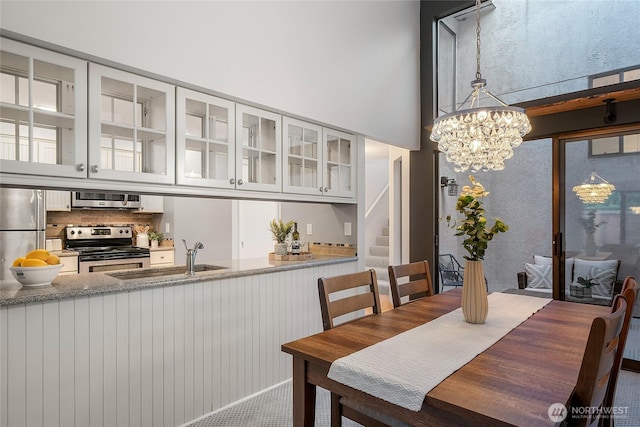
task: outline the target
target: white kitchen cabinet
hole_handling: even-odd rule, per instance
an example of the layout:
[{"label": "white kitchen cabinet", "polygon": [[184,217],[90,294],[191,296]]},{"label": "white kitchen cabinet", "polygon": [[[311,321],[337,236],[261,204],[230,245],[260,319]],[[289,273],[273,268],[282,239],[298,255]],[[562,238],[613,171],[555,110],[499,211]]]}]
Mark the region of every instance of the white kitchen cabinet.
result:
[{"label": "white kitchen cabinet", "polygon": [[239,189],[280,192],[282,191],[281,180],[282,173],[281,164],[282,143],[281,138],[281,115],[240,104],[236,104],[236,176],[232,183]]},{"label": "white kitchen cabinet", "polygon": [[356,193],[356,176],[355,172],[357,161],[356,140],[354,135],[326,128],[323,128],[323,186],[322,191],[325,196],[350,197],[354,197]]},{"label": "white kitchen cabinet", "polygon": [[47,190],[45,193],[45,201],[46,211],[71,211],[71,192],[67,191]]},{"label": "white kitchen cabinet", "polygon": [[290,193],[306,194],[339,197],[355,197],[355,183],[356,147],[354,135],[318,126],[304,121],[283,117],[283,147],[284,157],[283,182],[283,191]]},{"label": "white kitchen cabinet", "polygon": [[135,182],[174,184],[175,175],[175,86],[122,71],[91,63],[89,67],[89,177],[94,178]]},{"label": "white kitchen cabinet", "polygon": [[86,178],[86,136],[87,62],[7,39],[2,38],[0,48],[0,122],[2,137],[0,144],[0,171],[9,173]]},{"label": "white kitchen cabinet", "polygon": [[140,195],[141,206],[138,212],[143,213],[164,213],[164,196],[144,195]]},{"label": "white kitchen cabinet", "polygon": [[177,136],[176,144],[177,178],[177,184],[207,187],[228,188],[235,188],[236,175],[235,156],[235,104],[230,101],[182,88],[177,88],[176,132]]},{"label": "white kitchen cabinet", "polygon": [[61,255],[59,256],[62,267],[59,274],[62,275],[69,275],[78,273],[78,255],[65,256]]},{"label": "white kitchen cabinet", "polygon": [[150,267],[169,266],[173,266],[175,261],[174,248],[159,248],[155,249],[150,249]]}]

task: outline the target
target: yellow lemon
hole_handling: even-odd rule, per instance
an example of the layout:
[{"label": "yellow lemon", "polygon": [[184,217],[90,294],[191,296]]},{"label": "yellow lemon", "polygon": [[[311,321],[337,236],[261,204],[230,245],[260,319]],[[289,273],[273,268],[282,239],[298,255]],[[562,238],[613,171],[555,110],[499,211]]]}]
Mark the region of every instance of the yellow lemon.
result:
[{"label": "yellow lemon", "polygon": [[48,264],[44,261],[40,259],[32,258],[27,258],[22,262],[21,266],[24,267],[40,267],[47,266],[50,264]]},{"label": "yellow lemon", "polygon": [[49,251],[42,249],[36,249],[31,251],[27,254],[25,258],[30,259],[36,259],[44,261],[46,261],[49,256]]},{"label": "yellow lemon", "polygon": [[12,265],[13,267],[17,267],[21,266],[21,264],[26,258],[24,257],[20,257],[14,260]]},{"label": "yellow lemon", "polygon": [[46,259],[46,263],[50,265],[56,265],[60,263],[60,258],[56,255],[52,254]]}]

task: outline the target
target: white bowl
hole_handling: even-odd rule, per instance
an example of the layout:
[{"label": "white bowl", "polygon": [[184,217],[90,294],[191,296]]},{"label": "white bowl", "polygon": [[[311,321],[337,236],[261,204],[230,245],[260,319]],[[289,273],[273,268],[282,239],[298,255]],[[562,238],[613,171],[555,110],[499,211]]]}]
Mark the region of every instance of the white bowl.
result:
[{"label": "white bowl", "polygon": [[50,285],[52,281],[59,273],[63,265],[61,264],[39,267],[9,267],[9,269],[17,281],[21,283],[23,287],[34,287]]}]

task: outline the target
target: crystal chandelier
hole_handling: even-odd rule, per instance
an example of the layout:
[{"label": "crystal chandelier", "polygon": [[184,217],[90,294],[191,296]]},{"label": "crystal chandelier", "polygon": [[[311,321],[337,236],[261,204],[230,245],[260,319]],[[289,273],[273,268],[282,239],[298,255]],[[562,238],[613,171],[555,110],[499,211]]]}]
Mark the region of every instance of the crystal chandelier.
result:
[{"label": "crystal chandelier", "polygon": [[[585,204],[599,204],[604,203],[615,189],[615,186],[609,183],[593,171],[589,179],[585,181],[580,185],[574,186],[572,190]],[[597,177],[601,182],[595,182]]]},{"label": "crystal chandelier", "polygon": [[[477,65],[476,78],[470,83],[473,89],[471,93],[454,112],[435,119],[431,134],[430,139],[438,144],[438,150],[446,154],[446,160],[454,164],[454,171],[463,172],[469,170],[474,171],[503,170],[505,166],[503,161],[513,156],[513,149],[522,143],[522,137],[532,129],[528,118],[522,108],[509,106],[486,89],[486,80],[482,78],[480,70],[480,0],[476,0],[476,22],[477,50],[476,61]],[[496,106],[481,106],[482,96],[488,101]],[[468,109],[461,109],[470,99],[470,105]]]}]

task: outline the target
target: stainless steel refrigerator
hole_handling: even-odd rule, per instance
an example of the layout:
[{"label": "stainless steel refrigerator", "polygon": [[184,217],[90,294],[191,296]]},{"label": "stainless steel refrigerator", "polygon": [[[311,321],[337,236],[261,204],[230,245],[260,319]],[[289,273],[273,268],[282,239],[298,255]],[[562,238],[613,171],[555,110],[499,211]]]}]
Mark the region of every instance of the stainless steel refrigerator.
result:
[{"label": "stainless steel refrigerator", "polygon": [[46,210],[44,202],[44,190],[39,190],[8,188],[1,187],[0,192],[0,280],[12,279],[13,277],[8,269],[11,265],[14,259],[24,255],[35,248],[45,248],[46,220]]}]

